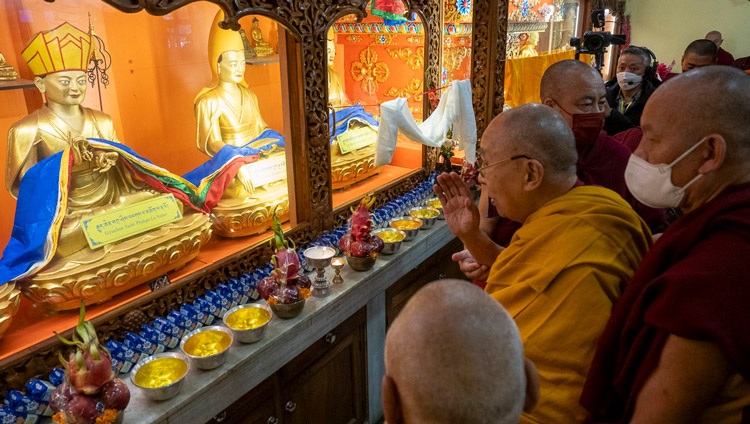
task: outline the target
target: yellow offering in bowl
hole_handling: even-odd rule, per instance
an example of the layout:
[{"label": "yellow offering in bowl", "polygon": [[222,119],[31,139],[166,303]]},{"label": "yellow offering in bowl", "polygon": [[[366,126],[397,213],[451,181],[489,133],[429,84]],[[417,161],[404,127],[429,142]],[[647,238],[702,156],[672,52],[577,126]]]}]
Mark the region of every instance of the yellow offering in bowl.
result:
[{"label": "yellow offering in bowl", "polygon": [[233,341],[234,337],[231,330],[222,326],[209,326],[197,329],[184,336],[180,344],[182,351],[187,355],[197,368],[202,369],[213,369],[223,364],[226,358],[226,354]]},{"label": "yellow offering in bowl", "polygon": [[138,386],[146,388],[157,388],[167,386],[174,383],[184,376],[188,369],[187,363],[182,359],[171,357],[162,357],[149,362],[142,366],[135,375],[134,382]]},{"label": "yellow offering in bowl", "polygon": [[410,216],[422,219],[427,219],[436,218],[440,213],[439,211],[433,208],[420,208],[418,209],[412,209],[410,212]]},{"label": "yellow offering in bowl", "polygon": [[389,230],[383,230],[376,233],[385,243],[395,243],[404,240],[405,236],[404,232]]},{"label": "yellow offering in bowl", "polygon": [[404,231],[407,230],[412,230],[417,229],[423,225],[420,221],[417,221],[402,219],[391,222],[392,227],[396,229]]},{"label": "yellow offering in bowl", "polygon": [[195,334],[187,340],[184,347],[185,353],[193,356],[204,357],[218,354],[228,348],[231,343],[231,337],[224,332],[215,330],[210,330]]},{"label": "yellow offering in bowl", "polygon": [[422,226],[424,222],[419,218],[408,216],[404,216],[402,217],[396,218],[390,221],[390,226],[395,229],[401,231],[405,233],[404,241],[409,241],[414,239]]},{"label": "yellow offering in bowl", "polygon": [[238,330],[248,330],[257,328],[266,324],[271,319],[271,313],[264,309],[253,307],[251,308],[243,308],[237,310],[227,317],[226,323],[230,328]]},{"label": "yellow offering in bowl", "polygon": [[[374,231],[373,234],[377,236],[383,240],[384,244],[383,249],[381,253],[387,255],[396,253],[399,249],[402,241],[406,240],[406,232],[392,228],[386,228]],[[412,231],[418,231],[417,229]]]},{"label": "yellow offering in bowl", "polygon": [[178,352],[163,352],[148,357],[144,359],[135,366],[131,372],[130,378],[133,384],[141,389],[147,398],[158,401],[170,399],[179,393],[188,373],[189,367],[188,358],[184,355]]},{"label": "yellow offering in bowl", "polygon": [[435,198],[431,198],[433,199],[430,199],[426,202],[427,206],[437,209],[442,209],[442,205],[439,200],[440,199]]},{"label": "yellow offering in bowl", "polygon": [[422,224],[421,229],[428,229],[432,227],[435,223],[441,213],[442,209],[440,210],[429,207],[419,207],[410,209],[410,217],[418,218],[423,221],[423,226]]},{"label": "yellow offering in bowl", "polygon": [[268,323],[270,322],[272,315],[265,305],[251,303],[237,306],[229,310],[224,317],[224,322],[226,326],[230,328],[239,342],[244,343],[253,343],[258,341],[262,338]]}]

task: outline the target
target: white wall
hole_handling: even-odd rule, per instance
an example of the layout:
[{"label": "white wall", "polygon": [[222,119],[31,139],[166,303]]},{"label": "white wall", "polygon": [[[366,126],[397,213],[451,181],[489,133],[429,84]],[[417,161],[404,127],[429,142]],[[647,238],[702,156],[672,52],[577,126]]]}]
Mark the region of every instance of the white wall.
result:
[{"label": "white wall", "polygon": [[750,56],[750,0],[627,0],[625,13],[630,15],[631,25],[631,42],[635,45],[645,45],[654,51],[660,63],[670,64],[673,59],[677,62],[672,72],[680,72],[680,60],[685,47],[695,39],[703,38],[708,31],[715,29],[721,31],[724,39],[722,48],[732,53],[735,58]]}]

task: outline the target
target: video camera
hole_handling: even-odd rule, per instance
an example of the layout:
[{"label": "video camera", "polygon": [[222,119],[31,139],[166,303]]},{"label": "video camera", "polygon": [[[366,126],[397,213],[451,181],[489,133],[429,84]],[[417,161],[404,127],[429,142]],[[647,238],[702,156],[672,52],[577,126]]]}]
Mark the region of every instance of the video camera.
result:
[{"label": "video camera", "polygon": [[591,16],[592,22],[592,26],[600,30],[588,31],[584,33],[583,38],[573,36],[570,40],[570,45],[576,49],[575,59],[578,60],[580,54],[589,54],[595,56],[595,65],[596,69],[601,70],[604,54],[610,45],[622,45],[626,43],[626,36],[623,34],[614,34],[602,30],[605,24],[604,17],[604,9],[593,10]]}]

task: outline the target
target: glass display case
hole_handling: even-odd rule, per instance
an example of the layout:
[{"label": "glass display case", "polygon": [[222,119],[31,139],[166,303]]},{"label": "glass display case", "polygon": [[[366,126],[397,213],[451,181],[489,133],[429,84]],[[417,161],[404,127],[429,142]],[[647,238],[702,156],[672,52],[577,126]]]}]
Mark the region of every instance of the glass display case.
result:
[{"label": "glass display case", "polygon": [[[107,298],[99,298],[88,309],[103,339],[116,338],[192,299],[230,277],[264,266],[270,257],[266,219],[269,212],[287,209],[285,229],[298,244],[308,243],[347,220],[350,205],[374,191],[381,205],[422,182],[437,160],[437,151],[400,138],[392,162],[347,180],[337,180],[331,119],[336,113],[326,82],[334,69],[339,75],[343,93],[378,121],[378,103],[397,97],[409,97],[409,108],[418,122],[429,116],[445,79],[441,80],[442,5],[436,1],[413,1],[406,5],[409,16],[405,22],[387,26],[367,12],[370,2],[354,1],[333,5],[315,3],[310,11],[294,2],[238,9],[234,3],[223,3],[225,20],[214,21],[220,8],[210,2],[155,2],[135,7],[130,2],[85,0],[72,5],[63,2],[39,3],[23,0],[0,10],[0,50],[24,80],[35,78],[20,53],[35,34],[68,22],[84,31],[92,27],[96,36],[94,45],[101,67],[96,79],[88,82],[82,106],[108,114],[119,140],[159,168],[182,177],[218,153],[206,140],[210,122],[201,130],[202,97],[220,85],[217,76],[222,67],[245,72],[238,84],[247,87],[234,112],[262,116],[262,129],[273,129],[281,139],[247,166],[269,165],[251,172],[268,178],[249,181],[250,189],[284,186],[288,201],[275,191],[260,203],[264,216],[224,220],[230,223],[245,220],[257,225],[241,235],[242,223],[222,230],[216,212],[212,215],[213,236],[203,244],[197,256],[167,274],[168,284],[145,284]],[[29,376],[44,372],[57,364],[60,347],[52,332],[73,328],[76,314],[41,307],[21,296],[20,307],[0,342],[0,369],[7,388],[20,388]],[[27,84],[0,91],[0,101],[5,105],[0,120],[0,161],[7,161],[8,128],[44,105],[43,95]],[[242,65],[212,62],[211,47],[217,21],[220,27],[244,32]],[[469,55],[459,52],[449,78],[467,78]],[[0,217],[0,245],[7,245],[13,226],[13,212]],[[0,199],[7,212],[15,210],[16,200],[2,189]],[[328,59],[328,36],[334,40],[331,68]],[[254,133],[249,147],[260,147],[257,141]],[[121,13],[138,11],[144,6],[150,13]],[[474,108],[483,114],[484,104]],[[234,198],[225,194],[220,201]],[[255,100],[256,108],[246,109]]]}]

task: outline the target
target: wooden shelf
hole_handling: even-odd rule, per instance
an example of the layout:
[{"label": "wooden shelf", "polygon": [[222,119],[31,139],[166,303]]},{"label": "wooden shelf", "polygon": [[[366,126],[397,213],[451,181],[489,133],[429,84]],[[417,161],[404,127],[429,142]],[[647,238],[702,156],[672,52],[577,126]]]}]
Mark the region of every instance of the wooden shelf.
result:
[{"label": "wooden shelf", "polygon": [[247,65],[263,65],[271,63],[278,63],[280,60],[278,54],[274,54],[269,56],[257,57],[251,59],[247,59],[246,62]]},{"label": "wooden shelf", "polygon": [[4,90],[23,89],[31,88],[35,88],[34,82],[30,80],[22,79],[18,79],[9,81],[4,80],[0,80],[0,91]]}]

